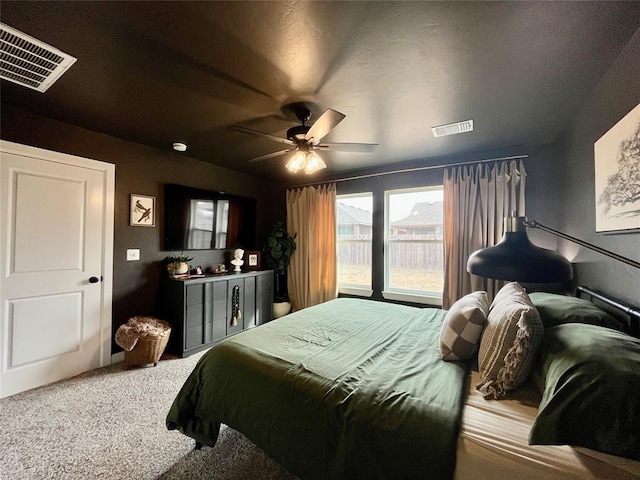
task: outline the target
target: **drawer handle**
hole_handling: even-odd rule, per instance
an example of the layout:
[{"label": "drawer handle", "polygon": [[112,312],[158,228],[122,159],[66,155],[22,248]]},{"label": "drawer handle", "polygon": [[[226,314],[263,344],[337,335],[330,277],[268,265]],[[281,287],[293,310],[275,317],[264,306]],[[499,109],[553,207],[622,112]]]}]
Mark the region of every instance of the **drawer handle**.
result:
[{"label": "drawer handle", "polygon": [[238,322],[241,318],[241,312],[239,308],[240,293],[240,289],[238,285],[235,285],[232,290],[232,317],[231,326],[237,326]]}]

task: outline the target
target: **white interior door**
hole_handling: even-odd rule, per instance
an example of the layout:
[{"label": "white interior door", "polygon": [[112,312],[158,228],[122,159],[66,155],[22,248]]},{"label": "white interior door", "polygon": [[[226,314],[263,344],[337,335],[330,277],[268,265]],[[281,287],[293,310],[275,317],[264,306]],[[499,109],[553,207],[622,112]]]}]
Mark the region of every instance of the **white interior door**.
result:
[{"label": "white interior door", "polygon": [[114,165],[2,141],[0,152],[0,319],[1,397],[60,380],[109,363],[110,357],[113,226]]}]

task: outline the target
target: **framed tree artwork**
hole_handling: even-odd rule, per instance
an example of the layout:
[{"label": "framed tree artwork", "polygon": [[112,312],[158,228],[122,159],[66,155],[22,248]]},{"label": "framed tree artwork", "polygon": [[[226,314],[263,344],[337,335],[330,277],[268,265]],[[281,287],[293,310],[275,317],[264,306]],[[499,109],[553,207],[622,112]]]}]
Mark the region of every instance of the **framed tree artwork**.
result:
[{"label": "framed tree artwork", "polygon": [[140,226],[155,227],[155,197],[137,194],[130,194],[130,226]]},{"label": "framed tree artwork", "polygon": [[640,230],[640,103],[594,143],[595,177],[595,190],[596,232],[602,232]]}]

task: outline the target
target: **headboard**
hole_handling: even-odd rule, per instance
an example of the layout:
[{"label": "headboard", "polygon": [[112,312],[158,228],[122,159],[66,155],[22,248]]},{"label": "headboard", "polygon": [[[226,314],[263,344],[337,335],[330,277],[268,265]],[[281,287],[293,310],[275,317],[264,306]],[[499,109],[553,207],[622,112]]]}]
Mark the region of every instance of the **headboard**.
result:
[{"label": "headboard", "polygon": [[628,323],[629,334],[635,337],[640,337],[640,308],[626,305],[612,297],[584,286],[577,286],[575,295],[581,298],[583,294],[589,296],[592,302],[595,299],[603,303],[608,306],[616,309],[627,315],[626,319]]}]

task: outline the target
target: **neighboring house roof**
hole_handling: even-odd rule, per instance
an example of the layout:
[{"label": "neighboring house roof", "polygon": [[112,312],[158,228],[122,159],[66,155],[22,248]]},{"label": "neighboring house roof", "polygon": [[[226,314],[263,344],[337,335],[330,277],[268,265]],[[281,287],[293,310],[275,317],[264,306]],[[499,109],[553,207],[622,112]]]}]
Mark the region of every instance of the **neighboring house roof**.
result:
[{"label": "neighboring house roof", "polygon": [[337,224],[340,225],[355,225],[354,224],[370,226],[372,225],[372,213],[368,211],[355,207],[339,203],[338,202],[336,211],[337,217]]},{"label": "neighboring house roof", "polygon": [[437,201],[435,202],[420,202],[415,204],[412,209],[410,214],[406,217],[398,221],[392,222],[392,226],[412,227],[416,227],[428,225],[443,225],[443,201]]}]

